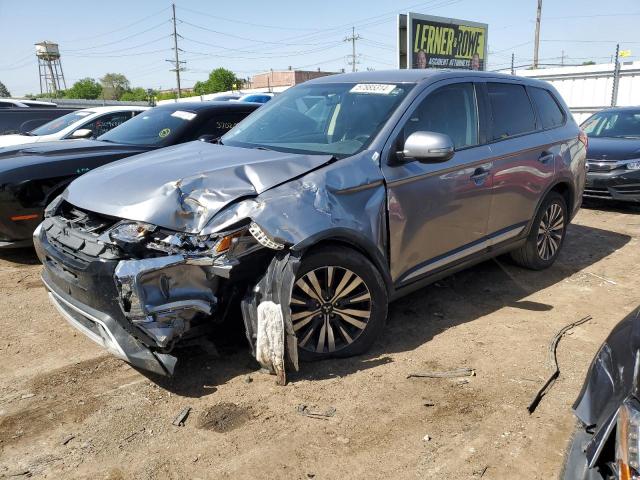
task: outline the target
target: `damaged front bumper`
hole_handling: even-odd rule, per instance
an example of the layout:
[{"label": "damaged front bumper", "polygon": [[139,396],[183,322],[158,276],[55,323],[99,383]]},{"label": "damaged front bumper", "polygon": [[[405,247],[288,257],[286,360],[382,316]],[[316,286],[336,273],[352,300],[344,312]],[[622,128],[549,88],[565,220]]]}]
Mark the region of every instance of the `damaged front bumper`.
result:
[{"label": "damaged front bumper", "polygon": [[249,292],[241,304],[248,339],[255,357],[262,366],[277,376],[279,385],[286,383],[285,358],[297,370],[297,342],[291,322],[289,305],[291,292],[299,260],[287,251],[278,250],[268,264],[264,275],[255,272],[265,271],[251,260],[240,262],[237,258],[224,256],[216,257],[176,253],[141,259],[120,258],[117,246],[103,243],[98,235],[75,229],[65,218],[49,217],[34,231],[35,250],[44,266],[42,277],[53,304],[73,326],[116,356],[140,368],[164,375],[172,375],[177,359],[171,353],[176,345],[185,346],[190,339],[196,343],[212,332],[212,327],[221,322],[229,306],[237,277],[246,278],[246,271],[250,270]]},{"label": "damaged front bumper", "polygon": [[80,237],[77,231],[63,229],[54,219],[46,219],[34,234],[34,244],[38,255],[44,266],[42,278],[54,305],[73,326],[117,356],[138,367],[165,375],[172,375],[177,360],[170,353],[177,342],[204,335],[211,323],[210,319],[217,307],[216,291],[220,278],[215,272],[228,276],[231,266],[227,264],[214,265],[213,261],[189,258],[183,255],[173,255],[137,260],[122,260],[87,256],[82,251],[90,251],[95,254],[97,246],[89,244],[89,239]]}]

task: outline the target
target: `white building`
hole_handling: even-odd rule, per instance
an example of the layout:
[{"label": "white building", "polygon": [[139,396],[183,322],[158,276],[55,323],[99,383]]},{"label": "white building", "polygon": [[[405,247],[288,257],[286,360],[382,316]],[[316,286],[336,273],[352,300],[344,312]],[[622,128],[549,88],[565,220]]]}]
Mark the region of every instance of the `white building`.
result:
[{"label": "white building", "polygon": [[[576,120],[580,123],[593,113],[612,105],[614,63],[591,65],[559,67],[531,70],[516,70],[516,75],[535,78],[550,82],[560,93],[570,108]],[[640,61],[622,63],[620,67],[620,76],[616,106],[640,106]]]}]

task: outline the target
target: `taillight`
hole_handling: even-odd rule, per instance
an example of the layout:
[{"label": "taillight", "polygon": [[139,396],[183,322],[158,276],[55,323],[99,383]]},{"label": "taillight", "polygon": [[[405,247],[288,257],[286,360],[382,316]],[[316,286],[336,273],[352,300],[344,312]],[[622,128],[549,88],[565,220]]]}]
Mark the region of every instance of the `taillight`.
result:
[{"label": "taillight", "polygon": [[585,147],[586,149],[588,146],[588,137],[586,133],[582,130],[581,129],[578,138],[578,139]]}]

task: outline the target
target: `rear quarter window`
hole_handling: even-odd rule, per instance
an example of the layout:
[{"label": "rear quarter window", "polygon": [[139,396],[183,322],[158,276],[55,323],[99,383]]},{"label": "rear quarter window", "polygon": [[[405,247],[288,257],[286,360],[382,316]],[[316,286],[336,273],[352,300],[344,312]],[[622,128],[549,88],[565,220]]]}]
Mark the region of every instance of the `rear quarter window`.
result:
[{"label": "rear quarter window", "polygon": [[530,101],[525,88],[523,85],[507,83],[495,83],[489,82],[487,86],[489,99],[492,115],[491,139],[496,140],[500,140],[526,133],[535,131],[536,127],[535,122],[535,115]]},{"label": "rear quarter window", "polygon": [[532,87],[529,90],[532,99],[536,107],[544,129],[550,129],[564,124],[565,116],[562,110],[550,92],[542,88]]}]

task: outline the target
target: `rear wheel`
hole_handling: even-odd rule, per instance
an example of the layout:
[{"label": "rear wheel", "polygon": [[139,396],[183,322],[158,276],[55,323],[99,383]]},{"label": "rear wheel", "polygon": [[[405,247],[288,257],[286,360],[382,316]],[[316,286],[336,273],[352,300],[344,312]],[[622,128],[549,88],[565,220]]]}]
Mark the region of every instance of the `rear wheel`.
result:
[{"label": "rear wheel", "polygon": [[564,241],[568,219],[566,202],[563,196],[556,192],[550,192],[542,204],[535,218],[530,232],[524,245],[511,253],[513,260],[523,267],[535,270],[541,270],[549,267],[555,262]]},{"label": "rear wheel", "polygon": [[317,249],[303,257],[292,292],[291,307],[293,327],[298,339],[299,354],[301,359],[308,361],[334,357],[345,357],[363,353],[370,347],[384,327],[387,313],[387,292],[380,273],[368,259],[356,251],[343,247]]}]

